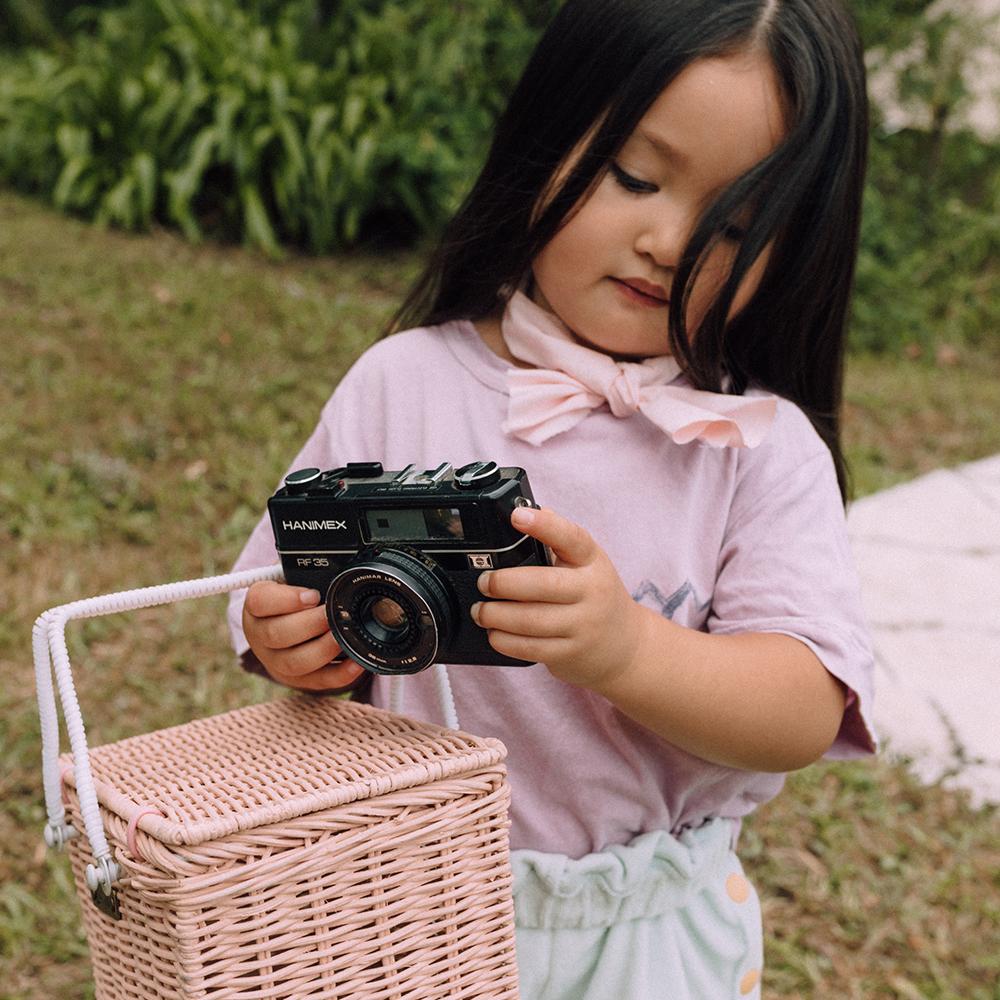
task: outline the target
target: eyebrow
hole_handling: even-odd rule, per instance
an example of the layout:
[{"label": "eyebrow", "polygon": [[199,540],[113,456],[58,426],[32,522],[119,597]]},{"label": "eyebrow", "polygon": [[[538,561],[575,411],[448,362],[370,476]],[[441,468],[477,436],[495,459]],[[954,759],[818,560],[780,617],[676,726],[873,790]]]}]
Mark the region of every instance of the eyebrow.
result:
[{"label": "eyebrow", "polygon": [[665,140],[653,134],[642,129],[637,129],[637,134],[643,139],[660,152],[666,158],[680,164],[687,164],[689,159]]}]

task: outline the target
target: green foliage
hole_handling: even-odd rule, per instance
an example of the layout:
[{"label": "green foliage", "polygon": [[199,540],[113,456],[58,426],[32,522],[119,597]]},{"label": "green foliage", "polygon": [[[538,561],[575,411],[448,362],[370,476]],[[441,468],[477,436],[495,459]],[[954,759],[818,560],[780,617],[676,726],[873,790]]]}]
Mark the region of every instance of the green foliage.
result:
[{"label": "green foliage", "polygon": [[859,31],[867,50],[883,46],[891,50],[902,47],[910,41],[914,32],[936,0],[849,0],[848,4],[857,23]]},{"label": "green foliage", "polygon": [[855,348],[879,351],[909,347],[926,352],[934,342],[981,343],[995,336],[1000,323],[1000,304],[990,290],[997,280],[997,263],[1000,259],[1000,139],[977,136],[968,125],[970,62],[976,49],[997,29],[996,20],[975,19],[970,12],[961,18],[947,12],[916,18],[924,3],[899,0],[901,26],[881,36],[889,43],[869,52],[870,67],[877,72],[888,59],[895,65],[897,107],[904,112],[905,128],[886,123],[900,118],[875,106],[854,307],[852,343]]},{"label": "green foliage", "polygon": [[926,352],[935,341],[980,343],[995,337],[1000,321],[1000,304],[991,291],[997,280],[996,263],[1000,258],[1000,145],[986,145],[967,131],[943,137],[935,150],[941,161],[934,167],[930,136],[910,130],[873,141],[869,182],[866,189],[851,341],[856,348],[883,350],[910,344]]},{"label": "green foliage", "polygon": [[50,42],[54,35],[52,23],[43,6],[30,0],[0,0],[0,46],[4,47],[28,44],[42,44]]},{"label": "green foliage", "polygon": [[135,0],[119,9],[94,12],[88,29],[73,34],[68,52],[30,50],[6,67],[0,79],[0,179],[24,191],[48,195],[58,207],[98,221],[143,230],[156,219],[179,226],[191,241],[207,233],[244,240],[276,256],[285,242],[322,253],[356,241],[367,223],[408,235],[434,228],[454,210],[469,179],[470,164],[482,158],[492,122],[535,37],[518,10],[500,0],[480,0],[467,4],[430,0],[421,4],[359,0],[325,11],[318,2],[240,4],[234,0]]},{"label": "green foliage", "polygon": [[121,0],[86,0],[86,4],[79,0],[0,0],[0,47],[16,47],[26,45],[56,45],[60,37],[74,30],[81,7],[87,9],[120,5]]},{"label": "green foliage", "polygon": [[[179,228],[189,240],[236,238],[278,257],[286,245],[326,254],[370,237],[403,244],[438,231],[460,201],[485,153],[491,126],[541,30],[563,0],[179,0],[101,0],[94,8],[65,0],[0,0],[0,9],[28,38],[39,19],[50,24],[48,48],[25,48],[0,60],[0,182],[50,200],[65,211],[105,224],[141,230],[157,222]],[[1000,302],[987,291],[997,272],[1000,207],[1000,142],[975,137],[965,126],[969,56],[989,37],[969,11],[959,18],[926,0],[851,0],[873,73],[891,65],[910,119],[902,130],[875,107],[851,338],[854,348],[879,351],[983,339],[1000,327]]]}]

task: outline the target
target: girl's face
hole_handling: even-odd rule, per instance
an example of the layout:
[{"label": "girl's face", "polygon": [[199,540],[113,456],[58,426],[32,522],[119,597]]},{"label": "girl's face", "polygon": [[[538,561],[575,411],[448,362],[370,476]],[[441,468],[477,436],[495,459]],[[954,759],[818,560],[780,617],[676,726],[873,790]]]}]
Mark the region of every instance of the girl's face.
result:
[{"label": "girl's face", "polygon": [[[667,354],[668,302],[681,253],[701,213],[721,190],[770,153],[784,136],[781,94],[772,65],[764,54],[750,52],[699,60],[687,66],[655,100],[596,187],[533,261],[534,301],[557,316],[585,343],[616,357],[644,357]],[[728,235],[713,250],[692,290],[686,323],[695,331],[734,260],[742,220],[736,218]],[[741,283],[730,315],[735,315],[753,295],[766,266],[769,249],[760,256]],[[575,152],[555,180],[559,183],[576,157]]]}]

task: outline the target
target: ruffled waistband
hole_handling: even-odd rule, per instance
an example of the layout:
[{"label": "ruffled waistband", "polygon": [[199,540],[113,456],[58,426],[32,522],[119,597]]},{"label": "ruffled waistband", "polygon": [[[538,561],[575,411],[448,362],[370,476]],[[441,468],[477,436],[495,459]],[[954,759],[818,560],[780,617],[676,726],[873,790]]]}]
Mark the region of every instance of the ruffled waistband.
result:
[{"label": "ruffled waistband", "polygon": [[655,916],[682,907],[712,879],[722,880],[732,868],[733,820],[713,819],[697,829],[685,830],[678,838],[665,831],[654,831],[639,835],[629,843],[573,859],[561,854],[519,849],[511,853],[515,918],[518,927],[555,928],[584,928],[608,926],[627,920]]}]

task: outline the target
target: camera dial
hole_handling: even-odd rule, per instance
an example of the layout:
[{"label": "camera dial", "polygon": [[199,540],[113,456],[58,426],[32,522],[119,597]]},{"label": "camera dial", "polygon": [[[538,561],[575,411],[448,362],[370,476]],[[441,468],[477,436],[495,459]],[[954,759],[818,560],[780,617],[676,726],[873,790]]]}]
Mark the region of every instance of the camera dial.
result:
[{"label": "camera dial", "polygon": [[417,550],[402,546],[394,547],[369,546],[331,581],[326,598],[327,617],[332,630],[346,655],[370,671],[387,675],[416,673],[432,665],[440,648],[446,645],[454,629],[456,614],[447,579],[434,561]]},{"label": "camera dial", "polygon": [[299,494],[307,491],[320,480],[322,474],[319,468],[303,468],[288,474],[284,480],[286,489],[289,494]]},{"label": "camera dial", "polygon": [[455,472],[455,485],[461,490],[484,489],[495,485],[502,480],[502,474],[496,462],[476,461],[462,467]]}]

